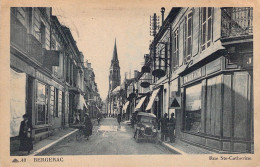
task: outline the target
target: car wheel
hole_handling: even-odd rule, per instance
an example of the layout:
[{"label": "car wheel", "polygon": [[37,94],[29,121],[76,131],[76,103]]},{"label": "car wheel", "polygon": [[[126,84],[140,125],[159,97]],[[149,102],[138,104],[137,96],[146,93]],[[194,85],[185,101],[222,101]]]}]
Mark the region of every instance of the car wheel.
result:
[{"label": "car wheel", "polygon": [[139,131],[137,131],[136,134],[136,138],[135,139],[137,143],[140,141],[139,136]]}]

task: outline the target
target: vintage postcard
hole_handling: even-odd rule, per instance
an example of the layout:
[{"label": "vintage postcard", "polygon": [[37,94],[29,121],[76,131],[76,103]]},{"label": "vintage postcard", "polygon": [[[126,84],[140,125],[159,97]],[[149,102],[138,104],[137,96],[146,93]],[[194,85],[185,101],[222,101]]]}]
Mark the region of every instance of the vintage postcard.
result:
[{"label": "vintage postcard", "polygon": [[1,166],[155,166],[260,166],[259,153],[259,117],[257,75],[259,69],[258,64],[259,60],[257,47],[259,42],[258,22],[259,12],[259,1],[192,1],[188,0],[152,1],[141,0],[127,1],[58,0],[54,1],[11,1],[3,0],[1,4],[1,87],[0,102],[2,111],[1,124]]}]

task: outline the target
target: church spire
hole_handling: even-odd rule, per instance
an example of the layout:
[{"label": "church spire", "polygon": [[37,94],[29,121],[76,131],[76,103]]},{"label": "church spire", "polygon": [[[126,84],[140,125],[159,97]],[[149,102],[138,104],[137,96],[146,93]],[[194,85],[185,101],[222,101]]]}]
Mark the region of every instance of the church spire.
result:
[{"label": "church spire", "polygon": [[117,48],[116,43],[116,39],[115,37],[115,41],[113,55],[112,62],[118,62]]},{"label": "church spire", "polygon": [[121,82],[120,69],[118,57],[117,51],[116,40],[115,38],[114,48],[113,55],[111,62],[110,70],[109,81],[110,85],[109,86],[109,90],[113,90],[116,86],[119,86]]}]

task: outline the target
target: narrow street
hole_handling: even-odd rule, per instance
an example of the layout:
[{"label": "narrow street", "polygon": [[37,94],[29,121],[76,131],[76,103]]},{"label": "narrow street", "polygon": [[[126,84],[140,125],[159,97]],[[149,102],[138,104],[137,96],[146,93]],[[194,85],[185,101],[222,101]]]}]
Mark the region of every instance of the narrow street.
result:
[{"label": "narrow street", "polygon": [[93,133],[89,140],[82,138],[76,140],[76,136],[74,135],[64,141],[45,154],[43,155],[116,155],[121,154],[119,155],[140,154],[173,154],[167,150],[163,147],[158,144],[144,142],[136,143],[133,137],[133,129],[129,126],[125,124],[121,124],[119,127],[115,118],[106,118],[101,121],[100,126],[94,125],[93,129]]}]

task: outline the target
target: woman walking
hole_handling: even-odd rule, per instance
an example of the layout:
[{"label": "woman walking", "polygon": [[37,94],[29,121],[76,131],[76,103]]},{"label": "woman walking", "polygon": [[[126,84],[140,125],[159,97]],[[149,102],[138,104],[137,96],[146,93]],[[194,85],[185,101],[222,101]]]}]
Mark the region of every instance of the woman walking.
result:
[{"label": "woman walking", "polygon": [[33,149],[32,136],[32,124],[30,120],[29,121],[29,116],[28,114],[24,114],[23,117],[24,120],[21,122],[19,134],[20,144],[19,150],[22,151],[27,151],[29,156],[31,150]]},{"label": "woman walking", "polygon": [[92,130],[93,126],[90,118],[86,113],[85,120],[84,124],[85,126],[84,133],[86,139],[87,137],[87,140],[90,138],[88,137],[92,135]]}]

